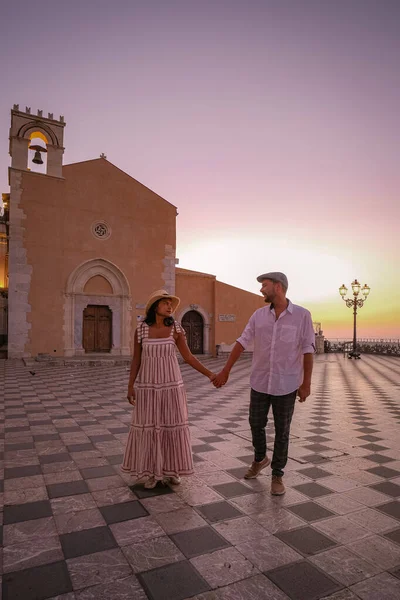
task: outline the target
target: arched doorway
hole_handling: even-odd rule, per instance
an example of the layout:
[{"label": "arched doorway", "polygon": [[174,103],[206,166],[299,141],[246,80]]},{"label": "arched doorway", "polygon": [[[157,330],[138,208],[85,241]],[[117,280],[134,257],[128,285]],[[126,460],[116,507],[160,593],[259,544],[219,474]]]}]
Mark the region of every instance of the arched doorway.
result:
[{"label": "arched doorway", "polygon": [[83,339],[82,344],[86,353],[105,352],[110,352],[112,345],[112,312],[108,306],[100,305],[88,305],[83,312]]},{"label": "arched doorway", "polygon": [[[81,264],[70,274],[66,287],[64,307],[64,338],[65,342],[64,351],[64,356],[77,356],[82,355],[86,352],[109,352],[114,355],[131,356],[130,344],[132,305],[129,284],[123,272],[115,265],[104,259],[92,259]],[[96,306],[98,311],[96,315],[88,312],[84,331],[84,310],[90,307],[94,312]]]},{"label": "arched doorway", "polygon": [[194,310],[190,310],[184,314],[182,321],[182,325],[185,330],[187,338],[187,342],[190,350],[193,354],[203,354],[203,337],[204,323],[203,318],[200,313]]}]

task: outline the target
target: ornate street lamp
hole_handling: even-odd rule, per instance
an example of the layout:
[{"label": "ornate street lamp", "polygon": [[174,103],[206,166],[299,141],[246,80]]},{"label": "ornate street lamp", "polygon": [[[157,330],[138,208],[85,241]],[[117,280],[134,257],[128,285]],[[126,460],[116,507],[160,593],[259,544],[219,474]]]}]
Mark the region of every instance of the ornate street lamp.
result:
[{"label": "ornate street lamp", "polygon": [[[355,279],[351,285],[353,293],[353,299],[349,298],[345,298],[348,291],[344,284],[339,288],[339,292],[342,298],[345,302],[347,307],[353,308],[354,323],[353,332],[353,348],[352,352],[348,356],[349,358],[360,359],[360,353],[357,352],[356,329],[356,324],[357,308],[361,308],[366,300],[370,292],[370,288],[366,283],[361,289],[361,284]],[[365,298],[359,298],[360,290],[364,297]]]}]

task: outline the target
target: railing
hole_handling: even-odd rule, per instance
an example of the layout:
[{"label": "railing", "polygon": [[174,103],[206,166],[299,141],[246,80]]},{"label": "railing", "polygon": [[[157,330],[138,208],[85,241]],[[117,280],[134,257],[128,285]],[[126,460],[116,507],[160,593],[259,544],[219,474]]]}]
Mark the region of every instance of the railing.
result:
[{"label": "railing", "polygon": [[[393,356],[400,356],[400,339],[389,339],[367,338],[357,340],[357,351],[366,354],[377,354]],[[334,339],[324,341],[324,348],[325,352],[343,352],[345,355],[352,350],[352,340]]]}]

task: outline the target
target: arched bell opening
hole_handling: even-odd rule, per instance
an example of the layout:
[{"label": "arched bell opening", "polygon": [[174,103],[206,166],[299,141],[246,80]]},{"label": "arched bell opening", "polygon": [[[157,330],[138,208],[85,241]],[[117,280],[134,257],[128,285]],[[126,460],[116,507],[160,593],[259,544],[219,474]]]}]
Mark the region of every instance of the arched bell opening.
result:
[{"label": "arched bell opening", "polygon": [[29,138],[30,142],[28,148],[28,162],[27,166],[28,170],[39,173],[46,174],[47,172],[47,149],[48,141],[46,137],[43,133],[38,131],[35,131],[30,134]]}]

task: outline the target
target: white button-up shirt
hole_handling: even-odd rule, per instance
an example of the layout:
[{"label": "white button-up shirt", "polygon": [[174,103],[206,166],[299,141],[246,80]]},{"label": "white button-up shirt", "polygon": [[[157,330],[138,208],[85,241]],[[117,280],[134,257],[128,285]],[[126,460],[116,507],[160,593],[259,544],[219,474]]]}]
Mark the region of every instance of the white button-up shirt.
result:
[{"label": "white button-up shirt", "polygon": [[302,307],[289,302],[287,307],[277,318],[272,304],[256,310],[251,317],[241,336],[237,340],[245,350],[252,343],[254,343],[252,366],[250,381],[251,387],[258,392],[270,394],[276,396],[285,395],[297,390],[303,380],[303,354],[315,352],[315,336],[310,312]]}]

